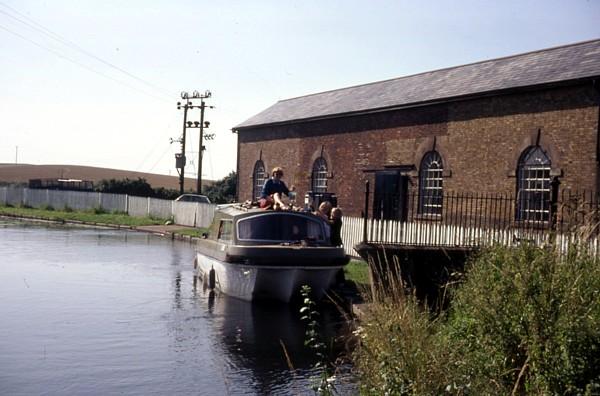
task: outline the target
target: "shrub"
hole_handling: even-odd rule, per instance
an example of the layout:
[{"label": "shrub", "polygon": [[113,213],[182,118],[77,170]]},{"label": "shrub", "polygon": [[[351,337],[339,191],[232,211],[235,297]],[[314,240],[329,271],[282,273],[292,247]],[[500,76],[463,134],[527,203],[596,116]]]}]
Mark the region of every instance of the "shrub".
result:
[{"label": "shrub", "polygon": [[96,191],[105,193],[124,194],[145,197],[151,197],[163,199],[174,199],[179,196],[178,190],[168,189],[161,187],[154,189],[152,187],[144,178],[139,178],[136,180],[131,180],[128,178],[119,180],[115,179],[106,180],[101,180],[96,187]]},{"label": "shrub", "polygon": [[101,180],[96,189],[96,191],[107,193],[121,194],[125,194],[144,197],[154,197],[154,191],[148,182],[144,178],[139,178],[136,180],[131,180],[127,178],[120,180],[115,179],[105,180]]},{"label": "shrub", "polygon": [[94,214],[100,215],[103,214],[108,214],[109,212],[105,209],[99,206],[97,207],[95,207],[90,211]]},{"label": "shrub", "polygon": [[439,315],[432,315],[425,306],[411,295],[402,294],[400,287],[392,288],[395,292],[373,303],[358,331],[361,343],[355,354],[364,394],[595,394],[600,390],[600,261],[581,250],[574,249],[565,256],[559,256],[550,250],[524,245],[517,248],[493,247],[481,253],[469,263],[463,282],[454,289],[449,310]]},{"label": "shrub", "polygon": [[492,383],[502,391],[522,390],[536,394],[565,394],[583,393],[588,388],[600,383],[600,261],[580,250],[574,249],[564,258],[549,250],[526,245],[514,249],[496,247],[487,251],[472,262],[468,269],[466,281],[456,292],[447,327],[448,336],[458,356],[464,356],[459,370],[465,378],[472,378],[487,390]]},{"label": "shrub", "polygon": [[237,173],[232,171],[226,176],[222,180],[216,181],[212,184],[207,186],[203,189],[204,194],[208,196],[212,203],[222,204],[227,203],[234,202],[236,197],[237,177]]},{"label": "shrub", "polygon": [[[372,294],[365,296],[366,300],[372,299],[366,308],[361,324],[355,332],[359,341],[353,356],[359,372],[361,394],[376,395],[440,394],[444,392],[447,382],[445,378],[449,361],[447,347],[439,343],[440,319],[433,317],[427,309],[427,305],[418,301],[415,295],[406,289],[400,278],[383,274],[375,274],[376,278],[386,280],[373,285],[374,289]],[[399,261],[392,264],[386,263],[385,267],[399,275]],[[369,266],[373,269],[379,268],[370,260]]]}]

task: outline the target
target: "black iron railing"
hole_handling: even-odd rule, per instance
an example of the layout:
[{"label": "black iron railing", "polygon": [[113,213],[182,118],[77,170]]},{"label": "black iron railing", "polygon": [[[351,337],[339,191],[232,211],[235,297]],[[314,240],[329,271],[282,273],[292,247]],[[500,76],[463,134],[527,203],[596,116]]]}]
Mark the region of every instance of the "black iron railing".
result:
[{"label": "black iron railing", "polygon": [[488,243],[509,244],[524,240],[540,243],[548,242],[550,238],[568,239],[572,240],[574,236],[590,238],[598,236],[599,204],[598,196],[590,192],[580,192],[565,190],[560,193],[545,190],[536,195],[531,193],[522,196],[505,194],[438,192],[431,196],[424,196],[416,192],[408,192],[401,195],[395,194],[377,194],[371,198],[368,184],[366,189],[363,231],[363,240],[367,242],[441,246],[477,246]]}]

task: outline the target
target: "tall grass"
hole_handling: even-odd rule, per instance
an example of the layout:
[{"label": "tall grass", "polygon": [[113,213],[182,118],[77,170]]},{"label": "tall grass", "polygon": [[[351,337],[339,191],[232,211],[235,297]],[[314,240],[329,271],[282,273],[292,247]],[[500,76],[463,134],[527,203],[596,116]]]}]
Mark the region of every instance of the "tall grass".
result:
[{"label": "tall grass", "polygon": [[373,293],[376,297],[356,333],[361,341],[354,355],[361,381],[361,392],[365,394],[431,395],[448,394],[532,394],[537,395],[560,394],[600,394],[600,261],[582,249],[574,248],[564,257],[549,249],[523,245],[516,248],[492,247],[482,252],[469,262],[463,280],[449,289],[451,304],[446,312],[431,313],[425,304],[406,291],[401,281],[389,281]]}]

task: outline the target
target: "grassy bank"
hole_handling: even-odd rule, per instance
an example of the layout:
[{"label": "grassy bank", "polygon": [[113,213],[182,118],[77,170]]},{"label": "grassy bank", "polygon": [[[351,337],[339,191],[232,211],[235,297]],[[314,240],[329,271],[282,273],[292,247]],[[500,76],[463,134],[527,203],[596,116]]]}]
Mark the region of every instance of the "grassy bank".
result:
[{"label": "grassy bank", "polygon": [[447,312],[429,312],[425,305],[403,290],[402,285],[387,290],[378,301],[374,301],[356,332],[360,342],[354,356],[360,377],[361,393],[372,395],[390,394],[399,395],[463,395],[497,394],[501,395],[600,394],[600,261],[582,251],[573,251],[566,257],[560,257],[550,250],[527,246],[515,248],[496,247],[489,249],[470,262],[465,275],[450,289],[451,303]]},{"label": "grassy bank", "polygon": [[361,260],[351,260],[345,268],[344,266],[344,274],[346,280],[353,281],[356,285],[360,287],[365,288],[369,285],[370,280],[369,282],[368,264]]},{"label": "grassy bank", "polygon": [[0,206],[0,215],[12,216],[14,217],[40,219],[52,221],[71,221],[95,224],[104,224],[128,226],[140,226],[164,224],[165,219],[155,219],[147,217],[134,217],[121,213],[107,213],[100,210],[81,211],[63,210],[54,210],[50,208],[42,209]]},{"label": "grassy bank", "polygon": [[207,233],[209,232],[209,228],[186,228],[184,229],[176,230],[174,231],[176,234],[183,235],[195,238],[202,238],[202,234]]}]

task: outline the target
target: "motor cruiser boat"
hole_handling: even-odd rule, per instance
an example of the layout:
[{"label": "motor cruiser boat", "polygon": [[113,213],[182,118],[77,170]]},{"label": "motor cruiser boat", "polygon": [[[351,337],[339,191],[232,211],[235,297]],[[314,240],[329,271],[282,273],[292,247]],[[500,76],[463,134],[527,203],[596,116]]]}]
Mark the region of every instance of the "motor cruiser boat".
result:
[{"label": "motor cruiser boat", "polygon": [[319,300],[336,280],[336,276],[348,262],[349,258],[345,253],[343,247],[330,245],[329,224],[325,220],[308,212],[288,210],[269,210],[249,208],[233,204],[220,207],[215,211],[215,216],[208,233],[198,241],[195,264],[196,274],[207,287],[217,289],[226,294],[243,300],[272,299],[289,302],[305,284],[312,289],[312,298]]}]

